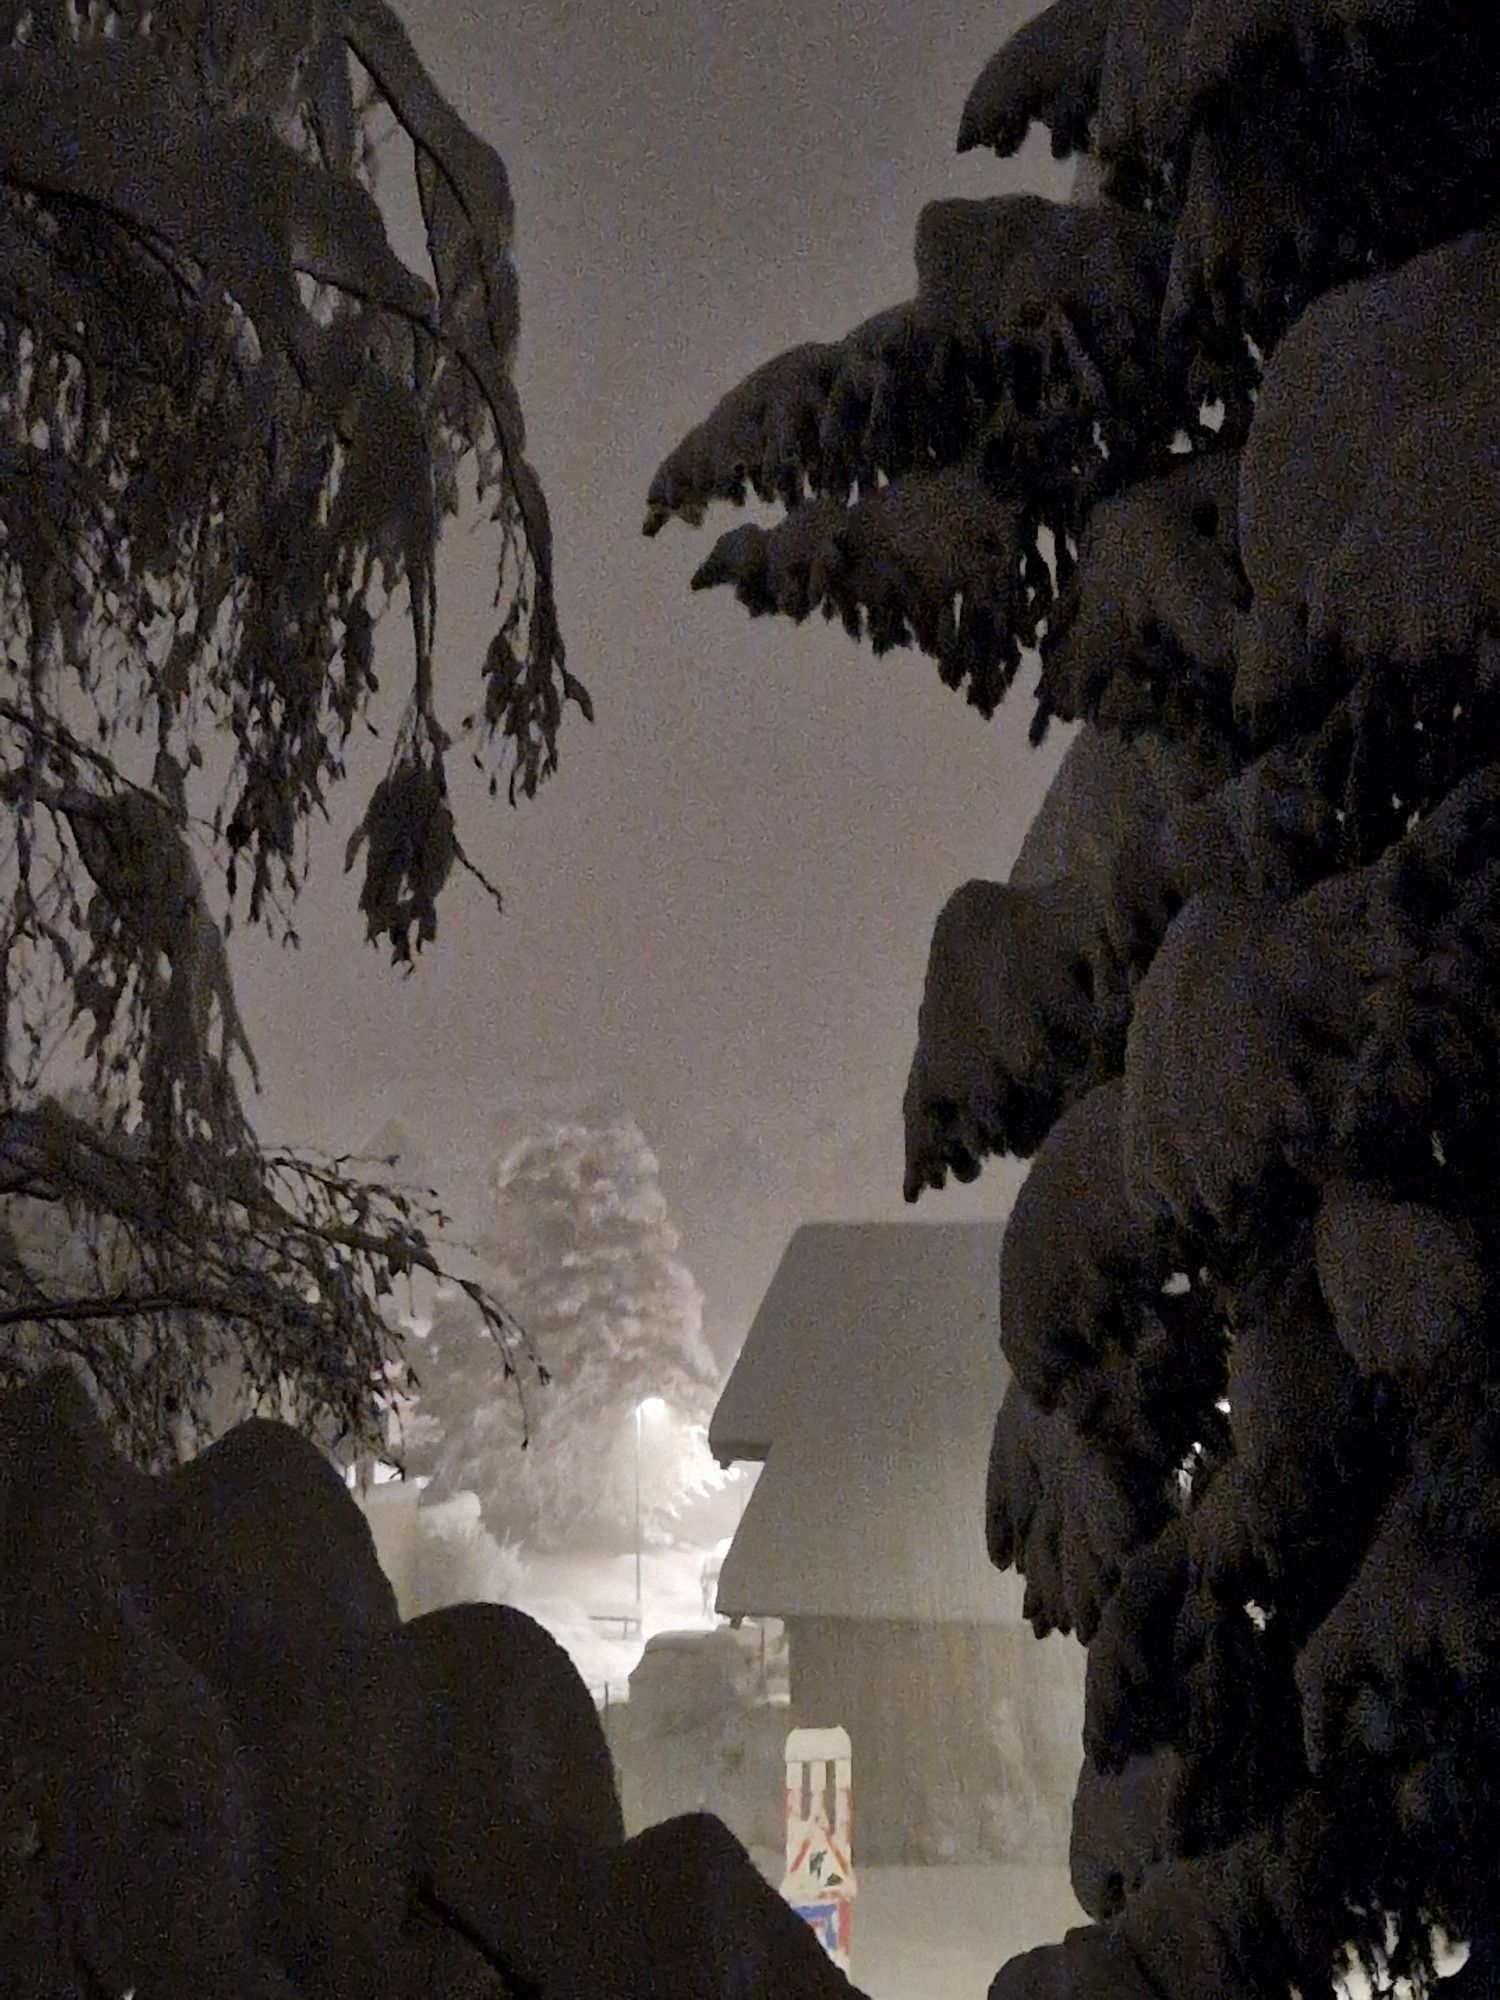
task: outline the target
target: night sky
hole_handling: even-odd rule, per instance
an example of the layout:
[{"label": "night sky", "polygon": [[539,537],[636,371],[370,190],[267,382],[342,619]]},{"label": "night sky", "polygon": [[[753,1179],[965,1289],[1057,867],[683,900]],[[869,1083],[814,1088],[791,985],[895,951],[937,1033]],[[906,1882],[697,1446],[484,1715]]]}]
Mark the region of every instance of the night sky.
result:
[{"label": "night sky", "polygon": [[[518,809],[460,790],[460,836],[506,894],[503,917],[463,877],[440,909],[440,939],[407,980],[364,943],[355,878],[340,875],[343,843],[380,765],[365,762],[314,862],[296,954],[240,954],[242,1004],[266,1082],[256,1115],[265,1138],[342,1149],[399,1120],[457,1215],[476,1215],[494,1148],[528,1116],[606,1096],[637,1119],[654,1147],[718,1352],[733,1354],[792,1229],[808,1219],[966,1219],[1003,1213],[1015,1177],[995,1162],[979,1183],[903,1208],[900,1108],[932,922],[963,879],[1006,872],[1062,747],[1027,750],[1028,700],[1018,696],[987,724],[913,650],[876,659],[832,625],[749,620],[726,592],[689,593],[688,578],[732,513],[641,538],[646,488],[659,459],[752,367],[799,340],[834,337],[913,291],[912,232],[925,199],[1033,187],[1062,196],[1068,176],[1036,145],[1016,164],[952,151],[962,100],[986,58],[1030,7],[879,6],[868,0],[687,0],[648,5],[407,0],[402,12],[441,88],[505,158],[516,194],[523,329],[518,375],[531,449],[554,512],[559,600],[570,661],[597,703],[593,728],[569,709],[558,776]],[[441,573],[440,660],[452,720],[471,704],[488,616],[487,554],[458,529]]]}]

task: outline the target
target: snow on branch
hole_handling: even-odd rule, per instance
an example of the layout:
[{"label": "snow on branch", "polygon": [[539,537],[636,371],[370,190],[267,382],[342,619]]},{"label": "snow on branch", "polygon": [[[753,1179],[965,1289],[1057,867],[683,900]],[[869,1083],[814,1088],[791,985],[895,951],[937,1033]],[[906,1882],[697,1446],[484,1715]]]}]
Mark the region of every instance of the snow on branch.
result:
[{"label": "snow on branch", "polygon": [[1309,300],[1338,282],[1406,257],[1487,216],[1497,145],[1493,86],[1500,36],[1490,9],[1420,10],[1402,0],[1060,0],[1020,30],[986,66],[964,111],[959,143],[1015,152],[1034,117],[1050,124],[1058,154],[1090,148],[1104,167],[1105,202],[1151,213],[1174,233],[1173,274],[1163,330],[1192,366],[1219,377],[1218,388],[1246,387],[1242,331],[1267,352]]},{"label": "snow on branch", "polygon": [[1171,240],[1157,221],[1118,209],[1081,209],[1022,196],[929,203],[916,229],[917,298],[858,326],[843,343],[797,346],[753,372],[663,463],[652,481],[644,532],[654,535],[672,514],[697,524],[715,498],[742,504],[748,490],[789,510],[778,527],[743,526],[723,536],[692,579],[697,588],[728,581],[748,609],[802,618],[817,606],[877,650],[913,642],[938,661],[942,679],[989,716],[1012,683],[1024,648],[1035,644],[1073,560],[1071,541],[1094,503],[1164,445],[1178,407],[1152,365]]},{"label": "snow on branch", "polygon": [[[1050,127],[1054,154],[1062,158],[1091,144],[1106,159],[1133,148],[1169,151],[1203,115],[1206,104],[1275,68],[1282,57],[1314,73],[1338,57],[1360,61],[1369,34],[1435,33],[1431,12],[1408,0],[1058,0],[1029,21],[991,57],[969,94],[959,124],[958,151],[985,145],[1003,156],[1018,151],[1033,120]],[[1461,39],[1464,24],[1444,22],[1435,32]]]},{"label": "snow on branch", "polygon": [[1042,1411],[1061,1410],[1090,1444],[1102,1445],[1142,1486],[1167,1491],[1171,1473],[1198,1440],[1215,1441],[1224,1427],[1214,1404],[1223,1395],[1224,1361],[1211,1292],[1203,1285],[1168,1291],[1172,1275],[1191,1260],[1186,1241],[1129,1202],[1120,1176],[1120,1084],[1116,1080],[1094,1089],[1067,1110],[1047,1135],[1017,1196],[1004,1239],[1001,1263],[1001,1342],[1018,1381]]},{"label": "snow on branch", "polygon": [[1124,370],[1143,359],[1155,342],[1171,240],[1159,222],[1118,208],[1057,203],[1027,193],[977,199],[951,198],[929,202],[919,214],[915,239],[919,305],[935,321],[950,327],[967,352],[1003,364],[1012,346],[1044,341],[1057,346],[1057,360],[1038,349],[1047,371],[1069,375],[1078,400],[1107,409]]},{"label": "snow on branch", "polygon": [[[172,1419],[193,1414],[206,1360],[235,1352],[260,1393],[283,1381],[294,1390],[307,1423],[326,1436],[368,1437],[375,1392],[400,1348],[382,1304],[415,1271],[442,1276],[423,1214],[407,1196],[353,1179],[342,1161],[259,1150],[247,1132],[235,1148],[218,1136],[160,1155],[140,1133],[82,1116],[55,1098],[0,1118],[0,1327],[0,1372],[62,1351],[87,1367],[121,1446],[146,1464],[171,1447]],[[470,1279],[458,1281],[512,1376],[538,1366],[526,1334],[489,1292]]]},{"label": "snow on branch", "polygon": [[1500,409],[1493,373],[1474,364],[1486,348],[1500,297],[1500,235],[1488,231],[1458,239],[1379,277],[1334,291],[1314,305],[1275,351],[1241,468],[1241,539],[1245,569],[1254,597],[1235,694],[1236,708],[1263,734],[1324,706],[1368,663],[1392,662],[1409,671],[1431,671],[1447,656],[1469,655],[1500,627],[1500,530],[1490,447]]},{"label": "snow on branch", "polygon": [[[1067,413],[1122,423],[1159,318],[1170,244],[1160,225],[1122,211],[1082,210],[1025,195],[928,203],[918,220],[915,243],[918,297],[863,321],[842,342],[802,344],[764,364],[728,395],[664,462],[651,482],[644,532],[654,535],[672,514],[698,525],[713,499],[744,503],[747,490],[791,509],[807,494],[843,496],[901,472],[960,459],[988,422],[1013,441],[1020,433],[1008,417],[1014,409],[1035,428],[1041,403],[1066,406],[1041,426],[1057,459],[1078,448],[1076,420],[1063,440],[1053,435]],[[1080,438],[1093,451],[1086,422]]]},{"label": "snow on branch", "polygon": [[1235,453],[1193,453],[1162,478],[1142,482],[1096,507],[1081,538],[1076,572],[1043,644],[1042,691],[1055,713],[1066,719],[1091,718],[1110,728],[1188,731],[1201,719],[1221,727],[1229,717],[1240,621],[1249,600],[1235,555],[1239,457]]},{"label": "snow on branch", "polygon": [[728,582],[752,614],[775,610],[800,621],[816,608],[840,617],[852,637],[867,636],[876,654],[912,643],[936,659],[945,685],[966,689],[971,704],[990,715],[1014,678],[1024,645],[1034,640],[1033,590],[1028,590],[1022,522],[1015,507],[993,495],[971,464],[937,471],[907,473],[848,508],[828,499],[806,502],[772,530],[746,524],[723,535],[691,580],[697,590]]},{"label": "snow on branch", "polygon": [[654,536],[673,514],[697,527],[709,502],[720,498],[744,505],[747,482],[762,500],[779,500],[790,509],[801,501],[810,466],[816,469],[823,414],[839,364],[839,343],[804,343],[764,363],[719,402],[711,414],[666,459],[651,480],[644,532]]},{"label": "snow on branch", "polygon": [[1097,97],[1106,38],[1115,9],[1115,0],[1059,0],[1024,25],[987,63],[964,105],[956,147],[960,153],[983,145],[1006,157],[1019,149],[1033,120],[1050,127],[1054,156],[1063,157],[1085,146]]},{"label": "snow on branch", "polygon": [[[1040,713],[1077,718],[1154,777],[1110,792],[1102,760],[1071,756],[1009,884],[966,883],[935,927],[906,1099],[906,1195],[976,1175],[989,1151],[1033,1156],[1002,1250],[1001,1341],[1015,1371],[995,1429],[987,1499],[990,1554],[1027,1572],[1026,1615],[1090,1640],[1085,1749],[1074,1836],[1097,1925],[1002,1969],[992,2000],[1313,1993],[1357,1960],[1377,1991],[1433,1992],[1435,1923],[1470,1943],[1475,1992],[1495,1983],[1494,1806],[1500,1415],[1494,1384],[1494,1105],[1500,1098],[1500,498],[1495,476],[1500,14],[1397,0],[1058,0],[990,63],[966,106],[959,143],[1015,151],[1035,119],[1103,167],[1101,200],[1063,210],[1027,198],[931,204],[917,228],[917,315],[947,333],[973,422],[954,459],[1015,512],[1018,571],[1049,536],[1051,577],[1023,605],[1045,657]],[[694,581],[730,581],[753,610],[841,612],[853,634],[899,643],[931,579],[955,583],[899,510],[946,466],[903,468],[849,511],[830,482],[777,529],[726,536]],[[908,537],[841,543],[859,513]]]},{"label": "snow on branch", "polygon": [[986,1531],[989,1556],[997,1568],[1018,1567],[1026,1578],[1024,1614],[1040,1637],[1051,1631],[1072,1632],[1089,1643],[1131,1551],[1153,1536],[1167,1512],[1163,1504],[1131,1492],[1104,1454],[1086,1444],[1066,1416],[1041,1412],[1015,1381],[1005,1394],[994,1428],[987,1475]]},{"label": "snow on branch", "polygon": [[[0,121],[0,211],[26,277],[6,319],[49,340],[37,353],[36,387],[57,380],[48,465],[18,467],[8,493],[45,477],[58,535],[13,537],[7,554],[34,609],[58,600],[56,571],[86,565],[107,588],[66,607],[70,624],[105,623],[128,642],[165,613],[173,628],[169,680],[210,695],[237,739],[240,783],[224,814],[233,850],[248,861],[252,918],[260,917],[277,873],[291,887],[299,825],[340,772],[337,749],[372,692],[372,595],[407,586],[415,655],[413,718],[438,757],[448,741],[434,699],[435,547],[466,459],[499,527],[498,632],[477,677],[486,699],[463,723],[512,761],[511,789],[531,793],[553,767],[564,703],[589,709],[587,693],[565,667],[552,589],[550,527],[509,373],[518,331],[510,195],[503,163],[442,101],[384,0],[359,0],[329,22],[283,19],[269,45],[249,52],[231,35],[200,48],[177,17],[130,36],[76,30],[0,49],[0,102],[26,109]],[[389,240],[361,149],[369,105],[356,112],[348,73],[355,55],[412,142],[437,291],[404,263]],[[172,416],[129,390],[130,367],[160,375]],[[267,679],[280,711],[234,690]],[[80,297],[76,272],[87,267],[96,287]]]},{"label": "snow on branch", "polygon": [[984,1156],[995,1152],[1032,1153],[1064,1106],[1089,1085],[1095,1052],[1094,972],[1089,954],[1098,928],[1095,913],[1072,879],[1032,888],[973,880],[950,896],[934,929],[918,1022],[918,1041],[904,1097],[907,1199],[914,1202],[926,1187],[942,1188],[949,1171],[962,1182],[976,1179]]},{"label": "snow on branch", "polygon": [[[7,672],[0,807],[8,837],[0,922],[0,1148],[25,1149],[58,1070],[93,1061],[91,1118],[138,1163],[152,1202],[122,1209],[81,1129],[68,1128],[73,1173],[12,1195],[48,1205],[80,1236],[127,1240],[129,1281],[72,1292],[6,1265],[7,1299],[119,1373],[140,1338],[160,1334],[151,1421],[201,1396],[203,1357],[225,1328],[348,1426],[370,1423],[384,1299],[398,1276],[435,1267],[424,1231],[352,1176],[265,1154],[247,1123],[238,1086],[255,1068],[234,999],[226,939],[238,907],[289,941],[314,819],[329,817],[353,731],[372,720],[379,617],[405,592],[413,658],[399,665],[390,755],[355,835],[368,930],[403,960],[434,935],[436,904],[455,863],[474,874],[447,803],[446,752],[467,737],[491,782],[530,794],[555,766],[563,708],[590,701],[566,667],[553,592],[550,524],[510,375],[518,335],[512,200],[503,162],[441,97],[386,0],[319,6],[83,8],[36,0],[0,31],[0,579]],[[473,669],[474,711],[445,717],[436,684],[436,550],[444,521],[460,510],[462,476],[494,528],[496,631]],[[377,131],[390,117],[409,143],[435,285],[404,261],[376,193]]]},{"label": "snow on branch", "polygon": [[674,515],[697,527],[714,499],[744,505],[747,487],[759,498],[792,509],[808,494],[841,497],[916,464],[956,456],[963,444],[965,414],[976,424],[983,413],[977,404],[966,410],[962,363],[949,328],[913,301],[876,313],[838,342],[802,344],[765,363],[728,394],[666,459],[651,481],[644,532],[652,536]]}]

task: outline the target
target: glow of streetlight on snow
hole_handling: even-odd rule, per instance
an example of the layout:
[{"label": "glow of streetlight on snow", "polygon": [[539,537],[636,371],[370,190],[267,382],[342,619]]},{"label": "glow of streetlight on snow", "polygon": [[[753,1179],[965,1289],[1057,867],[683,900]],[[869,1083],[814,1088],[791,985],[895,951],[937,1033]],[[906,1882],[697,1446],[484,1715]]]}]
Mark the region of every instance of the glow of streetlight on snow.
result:
[{"label": "glow of streetlight on snow", "polygon": [[663,1413],[666,1406],[664,1400],[657,1396],[651,1396],[642,1400],[637,1406],[637,1412],[642,1418],[653,1419]]}]

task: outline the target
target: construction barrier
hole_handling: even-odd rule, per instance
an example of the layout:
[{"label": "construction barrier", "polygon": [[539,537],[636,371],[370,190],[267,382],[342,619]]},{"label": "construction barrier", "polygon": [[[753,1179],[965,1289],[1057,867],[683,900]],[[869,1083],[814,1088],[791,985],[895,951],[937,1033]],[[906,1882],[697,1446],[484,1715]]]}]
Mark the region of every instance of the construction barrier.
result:
[{"label": "construction barrier", "polygon": [[847,1973],[850,1965],[852,1903],[858,1888],[852,1865],[852,1792],[850,1739],[844,1728],[792,1730],[786,1741],[785,1819],[786,1823],[786,1871],[780,1893],[813,1929],[834,1963]]}]

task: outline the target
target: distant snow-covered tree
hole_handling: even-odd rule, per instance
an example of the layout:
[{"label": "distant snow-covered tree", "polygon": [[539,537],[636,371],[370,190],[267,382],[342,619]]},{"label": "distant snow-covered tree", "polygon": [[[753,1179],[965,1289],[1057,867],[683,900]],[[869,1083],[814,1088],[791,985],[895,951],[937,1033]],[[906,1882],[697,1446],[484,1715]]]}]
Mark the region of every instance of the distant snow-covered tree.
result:
[{"label": "distant snow-covered tree", "polygon": [[[555,1123],[516,1144],[499,1162],[492,1177],[493,1223],[482,1244],[495,1284],[524,1325],[550,1379],[522,1402],[507,1389],[504,1358],[461,1293],[440,1293],[427,1330],[412,1337],[407,1350],[420,1387],[396,1439],[409,1473],[430,1473],[433,1498],[468,1489],[478,1493],[491,1532],[536,1547],[620,1544],[634,1529],[636,1406],[659,1399],[640,1420],[643,1525],[653,1540],[668,1534],[674,1512],[694,1493],[724,1482],[706,1446],[706,1428],[721,1374],[703,1333],[701,1292],[679,1254],[679,1237],[660,1187],[658,1163],[636,1123],[624,1117]],[[530,1443],[521,1450],[523,1420],[530,1423]]]}]

